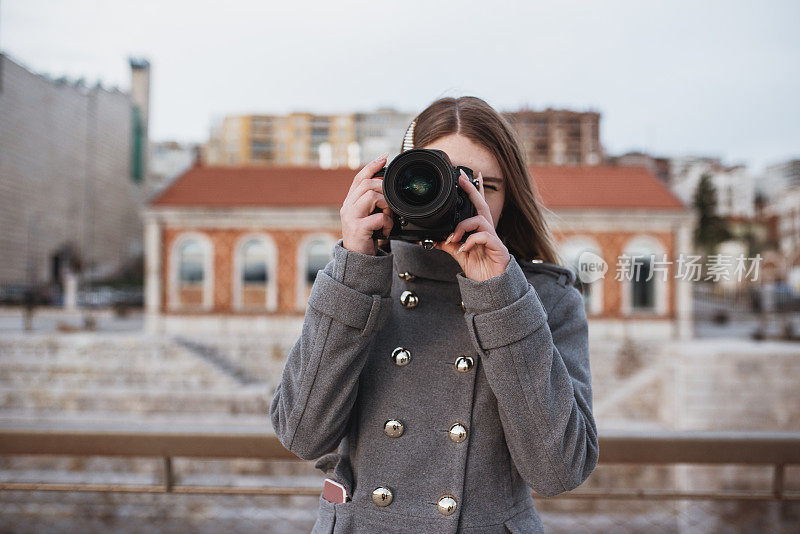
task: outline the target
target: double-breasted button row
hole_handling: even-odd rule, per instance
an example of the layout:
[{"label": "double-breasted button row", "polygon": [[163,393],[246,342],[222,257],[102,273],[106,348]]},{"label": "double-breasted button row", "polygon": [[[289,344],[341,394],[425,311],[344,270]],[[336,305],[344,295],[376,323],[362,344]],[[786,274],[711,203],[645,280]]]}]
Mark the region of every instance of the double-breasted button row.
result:
[{"label": "double-breasted button row", "polygon": [[[391,438],[397,438],[403,435],[404,431],[404,426],[401,420],[395,419],[390,419],[384,423],[384,433]],[[458,443],[463,442],[467,436],[467,429],[460,421],[452,424],[448,431],[448,435],[451,441]]]},{"label": "double-breasted button row", "polygon": [[[457,507],[457,502],[454,496],[449,494],[445,494],[440,497],[436,504],[438,512],[444,516],[449,516],[453,514]],[[391,504],[393,498],[393,494],[389,488],[381,486],[373,490],[372,495],[372,499],[374,504],[380,507],[385,507]]]},{"label": "double-breasted button row", "polygon": [[[438,512],[445,516],[453,515],[458,503],[452,495],[447,494],[440,497],[436,504]],[[372,493],[373,502],[380,507],[388,506],[392,502],[393,496],[391,491],[385,487],[378,487]],[[462,423],[456,422],[451,425],[448,431],[448,438],[455,443],[461,443],[467,439],[467,429]],[[384,433],[391,438],[397,438],[403,435],[404,429],[403,423],[396,419],[389,419],[384,425]],[[392,352],[391,357],[394,364],[401,367],[407,365],[411,359],[411,352],[403,347],[397,347]],[[419,297],[414,291],[404,290],[400,296],[400,303],[404,309],[414,309],[419,303]],[[460,373],[470,372],[474,365],[474,360],[471,356],[460,355],[454,362],[455,369]],[[397,275],[405,281],[412,281],[417,277],[407,272],[402,272]],[[462,300],[461,305],[462,311],[466,311]]]},{"label": "double-breasted button row", "polygon": [[[410,363],[411,357],[411,352],[407,349],[403,347],[396,347],[391,354],[391,359],[395,365],[402,367]],[[459,355],[452,364],[459,373],[466,373],[472,370],[474,366],[474,361],[473,357],[465,355]]]}]

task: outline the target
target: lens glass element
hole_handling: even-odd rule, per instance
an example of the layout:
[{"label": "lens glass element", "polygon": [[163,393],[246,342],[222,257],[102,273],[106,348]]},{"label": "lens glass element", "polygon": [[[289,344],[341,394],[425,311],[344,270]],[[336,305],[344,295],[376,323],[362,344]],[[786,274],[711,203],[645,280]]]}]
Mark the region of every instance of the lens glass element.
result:
[{"label": "lens glass element", "polygon": [[412,205],[419,206],[427,204],[433,201],[439,193],[441,185],[441,180],[436,169],[431,165],[415,163],[408,166],[401,170],[396,182],[398,196],[405,202]]}]

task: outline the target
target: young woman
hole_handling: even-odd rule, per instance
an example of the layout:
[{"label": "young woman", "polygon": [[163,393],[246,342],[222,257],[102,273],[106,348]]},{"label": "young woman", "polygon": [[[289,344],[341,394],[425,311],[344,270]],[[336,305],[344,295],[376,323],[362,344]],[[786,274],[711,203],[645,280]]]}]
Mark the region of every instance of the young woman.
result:
[{"label": "young woman", "polygon": [[[454,164],[472,168],[480,181],[477,189],[464,175],[459,180],[479,214],[460,223],[448,240],[427,251],[419,244],[396,240],[379,246],[372,238],[373,229],[388,235],[393,222],[379,180],[371,177],[385,164],[385,155],[366,165],[355,177],[340,211],[343,237],[334,247],[334,259],[318,274],[312,289],[301,335],[291,351],[270,409],[273,426],[282,444],[302,459],[322,458],[315,465],[346,490],[344,503],[320,497],[319,514],[313,532],[513,533],[544,532],[529,489],[548,497],[579,487],[595,469],[599,450],[593,413],[586,317],[582,297],[572,284],[575,274],[558,264],[553,242],[533,193],[520,144],[503,117],[480,98],[440,98],[418,115],[409,132],[414,147],[442,149]],[[465,231],[476,231],[460,244]]]}]

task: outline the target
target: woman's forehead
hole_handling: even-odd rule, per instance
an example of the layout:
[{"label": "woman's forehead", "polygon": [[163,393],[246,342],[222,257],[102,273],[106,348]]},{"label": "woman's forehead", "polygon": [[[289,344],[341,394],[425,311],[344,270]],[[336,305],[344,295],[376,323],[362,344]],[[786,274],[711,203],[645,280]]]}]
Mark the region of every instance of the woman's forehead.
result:
[{"label": "woman's forehead", "polygon": [[[464,136],[457,134],[452,134],[441,138],[423,147],[430,149],[438,149],[444,151],[448,156],[453,164],[468,167],[477,173],[479,171],[486,177],[502,178],[499,165],[497,161],[489,150]],[[487,184],[491,180],[486,179]]]}]

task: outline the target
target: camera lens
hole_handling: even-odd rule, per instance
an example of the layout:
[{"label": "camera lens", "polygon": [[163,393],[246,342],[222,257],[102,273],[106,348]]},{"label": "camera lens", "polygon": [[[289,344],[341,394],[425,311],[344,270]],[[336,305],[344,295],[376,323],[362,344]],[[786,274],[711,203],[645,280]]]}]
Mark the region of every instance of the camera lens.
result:
[{"label": "camera lens", "polygon": [[440,191],[441,184],[441,180],[438,173],[434,167],[429,165],[415,163],[407,166],[400,171],[396,184],[396,188],[398,196],[407,203],[412,205],[419,206],[427,204],[434,200]]}]

